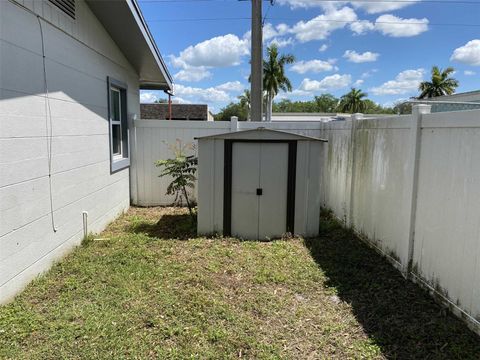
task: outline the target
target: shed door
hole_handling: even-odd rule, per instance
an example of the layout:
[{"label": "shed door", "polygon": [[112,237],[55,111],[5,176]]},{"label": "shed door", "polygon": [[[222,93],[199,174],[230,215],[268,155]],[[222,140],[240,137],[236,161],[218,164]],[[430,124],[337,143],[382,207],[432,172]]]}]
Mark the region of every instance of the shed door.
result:
[{"label": "shed door", "polygon": [[231,214],[231,233],[235,236],[252,239],[260,239],[280,237],[287,231],[286,225],[287,217],[288,158],[288,143],[266,143],[234,142],[232,148],[232,191]]}]

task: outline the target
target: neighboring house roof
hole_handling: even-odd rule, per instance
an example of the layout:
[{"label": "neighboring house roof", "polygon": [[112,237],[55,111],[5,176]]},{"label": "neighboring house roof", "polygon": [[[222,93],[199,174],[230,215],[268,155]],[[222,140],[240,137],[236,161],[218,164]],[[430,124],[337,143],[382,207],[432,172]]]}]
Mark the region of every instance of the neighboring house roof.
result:
[{"label": "neighboring house roof", "polygon": [[258,128],[233,132],[197,137],[193,139],[241,139],[264,140],[309,140],[327,142],[327,140],[298,134],[274,129],[268,129],[264,127],[258,127]]},{"label": "neighboring house roof", "polygon": [[[208,121],[208,106],[201,104],[172,104],[172,120],[193,120]],[[153,119],[162,120],[169,119],[169,114],[168,103],[157,103],[153,104],[140,104],[141,119]]]},{"label": "neighboring house roof", "polygon": [[[288,113],[281,113],[273,112],[272,115],[272,121],[276,122],[279,121],[305,121],[326,122],[331,121],[339,116],[343,116],[341,114],[331,113],[296,113],[292,112]],[[348,117],[351,115],[347,115]]]},{"label": "neighboring house roof", "polygon": [[435,97],[431,98],[407,100],[405,103],[414,105],[415,104],[426,104],[431,105],[431,112],[434,113],[438,112],[459,111],[480,109],[480,90],[473,91],[467,92]]},{"label": "neighboring house roof", "polygon": [[480,90],[477,90],[473,91],[460,93],[456,93],[451,95],[447,95],[436,97],[425,99],[426,100],[441,102],[447,101],[464,102],[480,102]]},{"label": "neighboring house roof", "polygon": [[141,89],[172,90],[172,78],[163,60],[144,19],[136,0],[112,0],[108,1],[86,0],[87,3],[92,11],[102,24],[139,75]]}]

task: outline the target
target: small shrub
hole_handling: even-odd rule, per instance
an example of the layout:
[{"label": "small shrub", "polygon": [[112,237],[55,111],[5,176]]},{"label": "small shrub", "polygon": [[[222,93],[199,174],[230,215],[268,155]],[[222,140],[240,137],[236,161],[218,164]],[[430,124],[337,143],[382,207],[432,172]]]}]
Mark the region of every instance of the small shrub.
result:
[{"label": "small shrub", "polygon": [[175,147],[171,147],[174,153],[174,157],[166,160],[159,160],[155,163],[157,167],[163,168],[161,171],[160,177],[169,176],[173,178],[167,189],[166,194],[175,196],[174,204],[182,203],[182,199],[184,199],[187,205],[192,221],[194,220],[194,216],[193,209],[194,205],[189,196],[187,189],[193,189],[195,184],[196,178],[195,174],[197,170],[198,158],[193,155],[185,155],[187,149],[194,149],[193,145],[191,144],[182,145],[178,139]]}]

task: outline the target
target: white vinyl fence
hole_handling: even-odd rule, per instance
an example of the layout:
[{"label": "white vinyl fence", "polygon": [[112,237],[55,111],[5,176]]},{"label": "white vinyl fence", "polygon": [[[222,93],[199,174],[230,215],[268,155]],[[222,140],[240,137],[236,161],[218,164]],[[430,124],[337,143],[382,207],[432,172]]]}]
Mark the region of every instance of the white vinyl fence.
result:
[{"label": "white vinyl fence", "polygon": [[429,106],[421,105],[414,109],[413,115],[390,118],[327,123],[323,124],[322,137],[328,139],[328,150],[325,154],[322,185],[324,206],[333,210],[335,214],[384,255],[406,276],[426,287],[435,297],[440,299],[458,316],[465,320],[474,331],[480,334],[480,110],[429,114]]},{"label": "white vinyl fence", "polygon": [[322,177],[322,201],[325,207],[332,209],[336,215],[391,261],[404,275],[421,284],[445,303],[456,314],[468,323],[471,328],[480,333],[480,110],[462,111],[430,114],[428,105],[417,105],[412,115],[369,119],[362,119],[358,116],[352,120],[325,123],[305,122],[260,123],[256,122],[214,122],[142,120],[135,122],[136,145],[132,171],[132,198],[134,204],[149,206],[170,204],[172,199],[164,195],[168,180],[158,178],[159,169],[154,166],[154,160],[170,158],[172,154],[167,144],[174,144],[178,138],[184,143],[194,143],[194,137],[262,126],[328,139],[328,144],[324,153]]},{"label": "white vinyl fence", "polygon": [[133,152],[132,171],[132,203],[139,206],[171,205],[175,198],[165,195],[170,179],[159,177],[160,171],[154,164],[156,160],[172,158],[173,154],[173,147],[177,146],[192,145],[185,150],[189,154],[196,154],[197,141],[193,138],[209,135],[219,134],[239,130],[254,129],[260,127],[266,127],[316,137],[320,135],[321,124],[316,122],[275,123],[255,122],[191,121],[147,120],[136,120],[134,124],[135,148]]}]

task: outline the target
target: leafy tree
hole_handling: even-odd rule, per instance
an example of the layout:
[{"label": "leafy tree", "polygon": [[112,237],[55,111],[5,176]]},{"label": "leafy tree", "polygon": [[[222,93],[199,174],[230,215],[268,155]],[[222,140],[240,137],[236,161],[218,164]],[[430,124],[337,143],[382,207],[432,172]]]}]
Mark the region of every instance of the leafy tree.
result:
[{"label": "leafy tree", "polygon": [[369,99],[365,99],[364,101],[365,105],[365,108],[363,112],[366,114],[394,114],[396,113],[394,109],[389,107],[384,107],[376,103]]},{"label": "leafy tree", "polygon": [[364,112],[366,108],[366,104],[364,98],[368,95],[359,89],[351,88],[351,91],[341,97],[339,107],[338,106],[339,111],[349,113],[353,113]]},{"label": "leafy tree", "polygon": [[232,116],[237,116],[241,122],[247,120],[248,113],[247,112],[246,108],[244,107],[239,103],[230,103],[230,104],[223,108],[221,110],[218,114],[215,115],[215,120],[218,121],[230,121]]},{"label": "leafy tree", "polygon": [[242,95],[238,96],[240,106],[244,108],[246,110],[247,114],[247,119],[250,118],[251,99],[249,90],[244,90],[244,92]]},{"label": "leafy tree", "polygon": [[412,103],[401,101],[395,104],[393,109],[395,113],[403,115],[404,114],[411,114],[412,112]]},{"label": "leafy tree", "polygon": [[182,197],[184,198],[189,210],[193,222],[194,220],[193,205],[189,197],[187,189],[190,188],[190,189],[194,188],[196,177],[195,175],[197,170],[198,159],[195,155],[186,156],[185,151],[189,148],[193,148],[193,145],[189,144],[182,146],[178,140],[177,145],[171,149],[174,151],[174,158],[163,160],[159,160],[155,162],[155,166],[163,168],[160,173],[159,177],[163,177],[168,176],[173,178],[167,189],[166,194],[175,196],[174,204],[182,204]]},{"label": "leafy tree", "polygon": [[271,121],[271,117],[274,97],[278,94],[279,90],[288,91],[292,91],[292,86],[290,81],[285,74],[285,65],[295,63],[295,57],[290,54],[279,55],[277,44],[273,44],[267,48],[267,59],[263,61],[263,88],[266,93],[267,98],[266,119],[267,121]]},{"label": "leafy tree", "polygon": [[316,105],[313,101],[296,101],[292,102],[291,100],[287,99],[282,99],[280,102],[272,104],[272,111],[275,112],[294,112],[292,113],[299,112],[317,112]]},{"label": "leafy tree", "polygon": [[314,100],[316,104],[317,110],[319,112],[334,113],[338,105],[339,101],[340,100],[331,94],[323,94],[319,96],[315,96]]},{"label": "leafy tree", "polygon": [[156,100],[155,99],[154,103],[163,104],[168,103],[168,99],[162,98],[160,98]]},{"label": "leafy tree", "polygon": [[459,82],[455,78],[451,77],[455,71],[453,67],[448,67],[443,70],[437,66],[433,66],[431,72],[431,81],[424,81],[420,83],[419,88],[420,94],[417,99],[422,99],[429,98],[446,95],[450,95],[454,93],[456,89],[459,86]]}]

